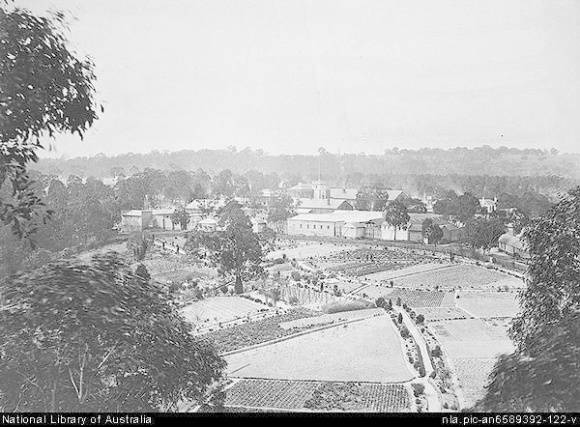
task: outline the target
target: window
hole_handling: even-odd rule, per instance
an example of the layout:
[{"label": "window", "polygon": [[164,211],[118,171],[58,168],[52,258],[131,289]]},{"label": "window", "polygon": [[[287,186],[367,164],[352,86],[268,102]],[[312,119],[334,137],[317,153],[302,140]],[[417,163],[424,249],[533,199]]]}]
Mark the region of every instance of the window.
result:
[{"label": "window", "polygon": [[322,229],[323,227],[321,224],[319,228]]},{"label": "window", "polygon": [[302,228],[302,224],[300,224],[299,227]]},{"label": "window", "polygon": [[330,229],[330,226],[328,224],[327,229]]},{"label": "window", "polygon": [[311,228],[310,227],[308,223],[307,225],[307,229]]}]

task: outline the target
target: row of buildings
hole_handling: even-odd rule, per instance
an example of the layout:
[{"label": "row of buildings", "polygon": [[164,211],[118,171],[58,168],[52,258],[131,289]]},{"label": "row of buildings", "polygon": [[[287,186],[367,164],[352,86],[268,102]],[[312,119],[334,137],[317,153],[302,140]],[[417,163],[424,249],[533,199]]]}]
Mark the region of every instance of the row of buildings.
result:
[{"label": "row of buildings", "polygon": [[382,212],[349,210],[345,211],[338,210],[330,213],[307,213],[294,216],[287,220],[287,234],[296,236],[329,237],[338,237],[350,239],[376,239],[394,241],[424,242],[425,238],[423,230],[423,223],[426,219],[430,219],[442,229],[443,234],[442,242],[452,242],[460,240],[463,234],[463,228],[451,222],[445,220],[442,216],[430,213],[409,213],[410,219],[409,223],[401,227],[394,227],[385,220]]}]

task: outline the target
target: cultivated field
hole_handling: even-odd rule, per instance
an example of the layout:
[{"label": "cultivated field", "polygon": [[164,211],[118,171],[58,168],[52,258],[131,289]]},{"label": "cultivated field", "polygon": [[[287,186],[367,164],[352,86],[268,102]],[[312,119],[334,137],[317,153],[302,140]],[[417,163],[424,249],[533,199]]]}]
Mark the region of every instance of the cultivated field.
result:
[{"label": "cultivated field", "polygon": [[262,343],[289,335],[295,332],[294,330],[284,329],[279,326],[282,323],[298,319],[315,316],[318,314],[309,310],[299,308],[286,313],[272,316],[261,319],[240,324],[201,335],[202,338],[213,344],[220,353],[229,352]]},{"label": "cultivated field", "polygon": [[278,249],[269,253],[266,257],[268,259],[276,259],[281,258],[284,254],[290,260],[295,259],[299,260],[314,257],[328,256],[334,253],[345,251],[356,248],[351,245],[343,245],[330,243],[308,242],[298,242],[292,247]]},{"label": "cultivated field", "polygon": [[229,374],[234,377],[283,379],[296,380],[342,381],[364,381],[395,382],[406,381],[414,377],[404,360],[399,338],[388,316],[385,315],[329,328],[258,348],[226,356]]},{"label": "cultivated field", "polygon": [[229,409],[243,409],[293,411],[322,411],[331,412],[342,411],[395,412],[408,411],[411,405],[408,391],[403,385],[393,384],[321,382],[317,381],[298,381],[255,379],[240,379],[227,391],[225,405]]},{"label": "cultivated field", "polygon": [[392,271],[385,271],[367,275],[366,277],[370,279],[381,281],[386,280],[386,281],[397,278],[424,272],[432,271],[453,266],[453,264],[441,263],[426,263],[422,264],[419,264],[408,266],[407,267]]},{"label": "cultivated field", "polygon": [[366,309],[351,311],[329,314],[324,314],[316,317],[304,318],[287,322],[280,323],[280,327],[284,329],[307,328],[341,322],[347,320],[362,319],[384,314],[384,310],[380,308],[373,308],[369,309]]},{"label": "cultivated field", "polygon": [[520,279],[501,273],[497,271],[473,265],[464,264],[460,264],[445,268],[406,276],[394,279],[395,285],[412,289],[432,289],[436,287],[447,289],[455,288],[470,289],[486,289],[490,290],[495,287],[507,285],[513,287],[517,286],[522,287],[523,283]]},{"label": "cultivated field", "polygon": [[483,317],[487,318],[494,317],[515,317],[520,309],[517,301],[517,297],[515,293],[501,292],[475,292],[459,292],[459,297],[456,302],[458,307],[462,308],[476,317]]}]

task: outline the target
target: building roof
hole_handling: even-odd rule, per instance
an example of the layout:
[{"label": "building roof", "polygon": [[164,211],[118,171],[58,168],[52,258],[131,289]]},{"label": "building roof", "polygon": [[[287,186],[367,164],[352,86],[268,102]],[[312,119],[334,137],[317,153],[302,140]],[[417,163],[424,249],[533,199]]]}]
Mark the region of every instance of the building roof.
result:
[{"label": "building roof", "polygon": [[175,212],[175,208],[166,208],[164,209],[153,209],[152,212],[153,215],[171,215]]},{"label": "building roof", "polygon": [[351,211],[336,211],[331,213],[315,214],[301,214],[288,219],[294,221],[307,221],[330,222],[335,223],[339,222],[350,223],[359,223],[371,221],[382,220],[382,212],[360,211],[353,210]]},{"label": "building roof", "polygon": [[500,236],[498,240],[498,244],[500,243],[506,245],[511,246],[517,249],[523,250],[525,249],[525,245],[521,238],[521,236],[517,236],[509,233],[506,233],[501,236]]},{"label": "building roof", "polygon": [[386,190],[386,191],[388,195],[388,200],[392,201],[397,199],[398,197],[402,196],[406,196],[406,194],[401,190]]},{"label": "building roof", "polygon": [[142,216],[142,210],[128,210],[130,211],[125,211],[120,214],[123,216]]},{"label": "building roof", "polygon": [[358,192],[358,190],[354,188],[330,188],[329,192],[330,194],[330,198],[333,199],[351,200],[355,200]]},{"label": "building roof", "polygon": [[303,209],[338,209],[342,203],[349,202],[344,200],[330,199],[318,199],[300,198],[298,208]]}]

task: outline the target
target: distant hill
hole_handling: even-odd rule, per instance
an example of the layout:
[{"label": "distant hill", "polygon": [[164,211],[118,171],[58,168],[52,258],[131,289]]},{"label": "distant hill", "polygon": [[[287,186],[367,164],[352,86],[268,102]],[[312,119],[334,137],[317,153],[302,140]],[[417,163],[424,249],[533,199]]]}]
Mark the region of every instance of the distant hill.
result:
[{"label": "distant hill", "polygon": [[[534,176],[555,176],[574,179],[580,179],[580,154],[561,154],[554,150],[518,149],[504,147],[494,148],[484,146],[471,149],[463,148],[446,149],[386,150],[383,155],[349,154],[337,155],[325,152],[320,155],[321,172],[324,177],[334,179],[356,174],[372,175],[397,174],[413,175],[418,174],[447,175]],[[186,150],[175,152],[152,152],[145,154],[130,153],[113,156],[100,155],[67,159],[43,159],[33,167],[44,174],[109,177],[118,172],[129,175],[147,168],[166,170],[196,170],[201,168],[210,173],[226,169],[241,173],[251,170],[258,170],[264,173],[276,173],[281,176],[286,175],[312,177],[318,176],[319,155],[269,155],[260,150],[245,149],[239,151],[231,150]]]}]

